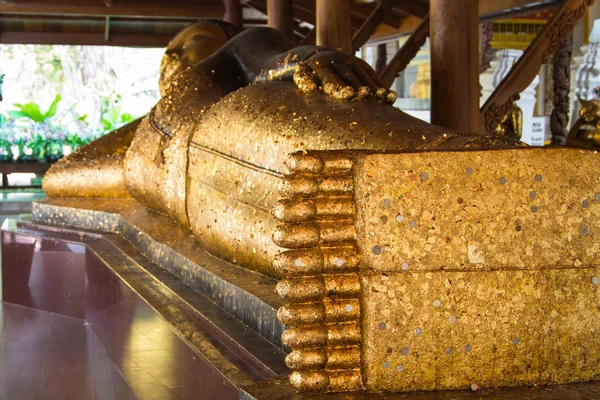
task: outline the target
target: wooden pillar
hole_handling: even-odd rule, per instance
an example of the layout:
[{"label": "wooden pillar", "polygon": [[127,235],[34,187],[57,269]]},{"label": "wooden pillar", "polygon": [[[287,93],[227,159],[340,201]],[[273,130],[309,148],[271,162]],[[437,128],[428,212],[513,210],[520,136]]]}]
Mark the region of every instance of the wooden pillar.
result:
[{"label": "wooden pillar", "polygon": [[292,40],[294,39],[293,3],[293,0],[267,0],[268,26],[279,30]]},{"label": "wooden pillar", "polygon": [[351,0],[316,0],[316,27],[317,45],[329,47],[342,50],[350,53],[352,52],[351,43]]},{"label": "wooden pillar", "polygon": [[231,23],[243,29],[243,15],[242,6],[239,0],[222,0],[225,7],[225,14],[223,18],[223,21]]},{"label": "wooden pillar", "polygon": [[430,0],[430,8],[431,98],[431,123],[464,132],[477,132],[479,128],[479,93],[478,4],[478,0]]},{"label": "wooden pillar", "polygon": [[553,65],[552,74],[554,90],[553,105],[550,121],[552,141],[552,145],[565,145],[568,132],[569,109],[570,75],[570,69],[572,50],[573,37],[569,34],[553,57]]},{"label": "wooden pillar", "polygon": [[491,41],[493,34],[493,22],[489,22],[480,23],[479,30],[480,59],[479,66],[479,72],[480,74],[486,71],[490,67],[494,52],[491,46]]}]

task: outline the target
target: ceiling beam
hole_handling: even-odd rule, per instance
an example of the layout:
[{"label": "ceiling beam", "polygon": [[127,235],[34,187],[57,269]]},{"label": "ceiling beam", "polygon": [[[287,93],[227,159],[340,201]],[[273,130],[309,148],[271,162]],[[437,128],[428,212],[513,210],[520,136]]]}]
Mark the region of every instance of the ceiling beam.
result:
[{"label": "ceiling beam", "polygon": [[390,88],[399,72],[403,71],[414,58],[425,43],[430,31],[430,20],[428,15],[426,15],[417,28],[392,58],[381,73],[380,77],[386,88]]},{"label": "ceiling beam", "polygon": [[316,30],[314,27],[313,29],[309,31],[305,37],[298,43],[298,46],[310,45],[314,45],[316,42]]},{"label": "ceiling beam", "polygon": [[429,7],[427,4],[419,2],[415,0],[408,0],[410,1],[402,0],[386,0],[387,3],[392,7],[400,10],[410,15],[415,16],[419,18],[424,18],[429,12]]},{"label": "ceiling beam", "polygon": [[369,40],[375,41],[382,40],[389,38],[410,34],[416,30],[420,23],[421,23],[422,19],[413,16],[409,16],[402,19],[398,28],[392,27],[386,24],[382,24],[377,28],[375,32]]},{"label": "ceiling beam", "polygon": [[[315,9],[316,1],[314,0],[294,0],[294,17],[314,25],[316,22],[316,7]],[[367,18],[369,14],[365,14],[359,13],[360,14],[352,13],[350,18],[350,22],[352,29],[359,29]],[[352,5],[351,10],[354,11],[354,5]]]},{"label": "ceiling beam", "polygon": [[181,0],[165,1],[156,0],[137,3],[115,2],[109,7],[102,1],[93,2],[82,0],[52,0],[48,1],[40,0],[1,0],[0,5],[0,13],[23,13],[46,14],[75,15],[97,15],[149,17],[202,17],[221,18],[226,11],[223,5],[219,0],[202,2]]},{"label": "ceiling beam", "polygon": [[352,51],[355,52],[366,43],[382,22],[387,8],[382,2],[378,2],[371,14],[357,32],[353,35],[352,40]]},{"label": "ceiling beam", "polygon": [[363,20],[366,20],[375,10],[380,3],[384,3],[387,8],[387,12],[384,14],[383,23],[395,28],[398,28],[401,20],[404,16],[399,14],[395,12],[389,7],[390,3],[388,0],[383,0],[364,4],[358,3],[352,3],[352,10],[355,15],[357,14],[361,16]]},{"label": "ceiling beam", "polygon": [[122,34],[111,32],[108,42],[105,39],[105,33],[79,33],[75,34],[68,32],[32,32],[10,31],[2,31],[0,34],[0,44],[27,44],[50,45],[88,45],[134,47],[152,47],[156,48],[165,47],[171,39],[173,35]]},{"label": "ceiling beam", "polygon": [[480,20],[483,21],[505,18],[530,13],[532,13],[561,5],[564,0],[541,0],[537,1],[527,0],[480,0],[479,5],[479,10]]},{"label": "ceiling beam", "polygon": [[[480,22],[484,22],[502,18],[508,18],[513,16],[526,14],[556,7],[563,3],[563,0],[546,0],[534,2],[530,0],[480,0],[479,9]],[[373,35],[370,40],[376,41],[397,36],[406,35],[414,32],[420,23],[421,19],[411,15],[402,19],[398,28],[394,28],[383,24],[379,26]]]},{"label": "ceiling beam", "polygon": [[[480,20],[486,20],[503,18],[535,12],[558,6],[565,0],[479,0],[479,10]],[[429,7],[426,3],[415,0],[383,0],[393,8],[422,19],[429,11]],[[353,10],[359,7],[374,7],[374,3],[378,0],[362,0],[359,5],[353,6]],[[393,23],[389,25],[396,27]]]}]

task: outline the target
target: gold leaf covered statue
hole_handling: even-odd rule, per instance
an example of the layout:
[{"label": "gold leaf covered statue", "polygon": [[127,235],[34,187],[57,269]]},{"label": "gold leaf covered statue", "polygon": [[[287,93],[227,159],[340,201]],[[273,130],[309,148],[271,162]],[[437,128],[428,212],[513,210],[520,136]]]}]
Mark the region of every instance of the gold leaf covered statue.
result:
[{"label": "gold leaf covered statue", "polygon": [[271,29],[250,29],[234,36],[228,25],[203,20],[182,32],[169,44],[161,68],[161,100],[142,121],[109,134],[56,164],[45,177],[44,188],[49,197],[132,197],[145,206],[170,216],[194,234],[202,248],[222,259],[281,279],[276,289],[287,304],[279,310],[278,319],[288,328],[281,339],[292,350],[285,361],[293,371],[290,380],[298,390],[316,392],[365,390],[377,392],[530,385],[591,380],[600,377],[600,311],[596,305],[600,299],[600,182],[597,178],[598,154],[574,149],[526,148],[516,139],[459,133],[415,119],[390,105],[396,95],[384,89],[374,71],[362,61],[341,52],[313,46],[295,48],[281,33]]},{"label": "gold leaf covered statue", "polygon": [[[182,225],[190,228],[207,248],[230,260],[235,260],[250,268],[278,276],[272,267],[272,258],[278,251],[270,238],[273,225],[268,212],[277,199],[277,184],[283,174],[285,156],[294,151],[304,149],[346,149],[401,150],[415,148],[446,147],[454,141],[474,146],[483,141],[476,135],[458,135],[410,117],[391,107],[382,108],[378,103],[395,101],[395,93],[384,89],[376,73],[363,61],[345,53],[315,46],[294,47],[280,32],[269,28],[251,29],[237,35],[234,26],[220,21],[202,21],[185,29],[171,41],[161,62],[160,89],[163,97],[147,116],[102,138],[56,164],[45,177],[44,189],[49,197],[133,197],[151,209],[170,215]],[[326,95],[299,96],[297,91],[307,94],[319,91]],[[300,101],[306,105],[306,112],[297,109]],[[220,201],[230,212],[214,206]],[[293,80],[296,86],[282,82]],[[239,203],[231,203],[232,195]]]},{"label": "gold leaf covered statue", "polygon": [[523,115],[522,110],[514,102],[511,106],[510,110],[504,117],[501,121],[498,129],[498,133],[500,136],[504,136],[520,140],[522,136],[523,120]]},{"label": "gold leaf covered statue", "polygon": [[575,123],[569,132],[567,139],[567,144],[572,146],[585,148],[600,147],[600,100],[585,100],[580,98],[578,99],[581,106],[579,112],[580,117]]}]

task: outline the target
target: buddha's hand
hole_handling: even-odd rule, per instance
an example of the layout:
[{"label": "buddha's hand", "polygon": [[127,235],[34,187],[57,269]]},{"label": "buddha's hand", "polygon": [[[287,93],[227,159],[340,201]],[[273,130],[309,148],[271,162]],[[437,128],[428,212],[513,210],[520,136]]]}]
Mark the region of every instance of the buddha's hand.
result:
[{"label": "buddha's hand", "polygon": [[321,91],[334,98],[341,100],[361,100],[372,99],[391,104],[395,102],[397,96],[395,92],[387,89],[375,71],[364,61],[342,51],[326,49],[317,52],[297,65],[293,78],[295,83],[300,90],[306,94]]}]

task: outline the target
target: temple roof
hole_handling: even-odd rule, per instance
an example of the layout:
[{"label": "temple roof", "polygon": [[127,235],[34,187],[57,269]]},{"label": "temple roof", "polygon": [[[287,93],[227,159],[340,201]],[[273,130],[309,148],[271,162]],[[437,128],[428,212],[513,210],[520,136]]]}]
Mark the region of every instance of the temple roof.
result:
[{"label": "temple roof", "polygon": [[[157,47],[165,46],[170,38],[183,27],[200,18],[221,18],[226,12],[222,0],[6,0],[0,3],[0,43],[17,44],[48,44],[103,45]],[[353,34],[367,28],[364,40],[405,34],[413,31],[429,11],[429,0],[360,0],[353,2],[351,20]],[[544,10],[557,4],[562,0],[480,0],[479,10],[482,21]],[[315,0],[294,0],[295,37],[298,43],[308,36],[316,21]],[[245,27],[267,25],[267,0],[242,0]],[[375,21],[371,18],[380,3],[387,7],[383,16]],[[304,42],[311,42],[309,36]]]}]

